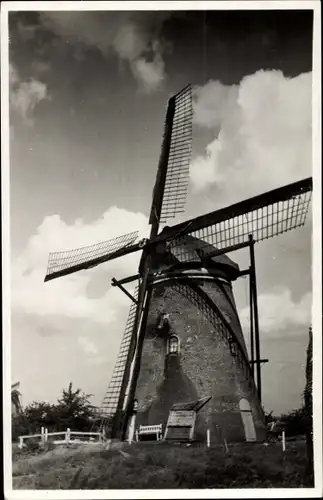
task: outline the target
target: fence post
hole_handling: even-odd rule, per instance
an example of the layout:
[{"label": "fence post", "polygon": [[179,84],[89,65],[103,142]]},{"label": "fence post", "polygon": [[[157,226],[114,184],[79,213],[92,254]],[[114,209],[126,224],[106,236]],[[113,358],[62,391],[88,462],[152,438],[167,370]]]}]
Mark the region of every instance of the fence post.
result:
[{"label": "fence post", "polygon": [[45,434],[44,439],[45,437],[45,443],[49,442],[48,441],[48,430],[49,429],[45,428]]},{"label": "fence post", "polygon": [[207,446],[209,449],[210,445],[210,429],[207,429]]},{"label": "fence post", "polygon": [[44,432],[45,430],[43,426],[41,428],[41,445],[44,446],[45,440],[45,436]]},{"label": "fence post", "polygon": [[65,437],[66,443],[68,443],[70,442],[70,428],[67,428],[66,435],[66,439]]},{"label": "fence post", "polygon": [[23,447],[23,437],[21,436],[19,436],[19,446],[18,444],[19,448],[21,448]]},{"label": "fence post", "polygon": [[282,431],[282,449],[284,453],[286,449],[285,433],[285,431]]}]

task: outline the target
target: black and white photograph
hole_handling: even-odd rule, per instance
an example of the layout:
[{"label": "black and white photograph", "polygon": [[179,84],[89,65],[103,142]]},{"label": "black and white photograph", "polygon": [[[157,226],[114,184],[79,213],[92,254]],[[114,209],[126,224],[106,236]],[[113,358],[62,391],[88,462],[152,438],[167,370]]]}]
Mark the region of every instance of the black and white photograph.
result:
[{"label": "black and white photograph", "polygon": [[321,275],[321,248],[320,73],[319,68],[320,2],[284,2],[4,2],[1,15],[3,280],[4,456],[6,498],[141,498],[154,497],[193,498],[239,497],[314,497],[322,494]]}]

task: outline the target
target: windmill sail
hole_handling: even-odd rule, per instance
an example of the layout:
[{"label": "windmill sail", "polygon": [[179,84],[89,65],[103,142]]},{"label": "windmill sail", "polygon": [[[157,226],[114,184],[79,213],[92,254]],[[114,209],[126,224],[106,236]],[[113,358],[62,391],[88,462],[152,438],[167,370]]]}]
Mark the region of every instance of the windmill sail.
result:
[{"label": "windmill sail", "polygon": [[22,407],[20,399],[21,395],[21,393],[17,390],[20,386],[20,382],[17,382],[11,385],[11,403],[12,413],[13,415],[17,415],[22,411]]},{"label": "windmill sail", "polygon": [[53,279],[73,273],[83,269],[87,269],[104,262],[139,249],[139,246],[134,244],[138,237],[139,231],[135,231],[107,241],[100,242],[96,244],[67,251],[50,253],[45,281]]},{"label": "windmill sail", "polygon": [[187,85],[180,93],[175,96],[175,108],[167,170],[160,222],[165,223],[168,219],[173,218],[178,214],[183,212],[186,200],[189,178],[189,168],[191,155],[192,135],[192,118],[193,114],[192,107],[192,96],[191,87]]},{"label": "windmill sail", "polygon": [[153,198],[149,223],[164,223],[170,218],[174,218],[177,214],[182,213],[185,205],[189,179],[189,168],[191,152],[192,134],[192,97],[191,86],[188,85],[169,100],[165,123],[163,141],[161,155],[155,185],[153,192]]},{"label": "windmill sail", "polygon": [[[211,244],[218,250],[247,242],[249,235],[253,235],[255,241],[261,241],[291,230],[297,227],[304,225],[308,211],[312,193],[312,179],[311,178],[274,190],[225,208],[172,227],[168,235],[169,240],[168,246],[180,261],[184,262],[192,260],[192,249],[196,247],[196,239],[200,240],[198,245],[199,250],[207,249]],[[187,235],[192,236],[192,244],[187,244]],[[185,238],[186,246],[182,245]]]},{"label": "windmill sail", "polygon": [[[128,355],[131,344],[134,323],[136,312],[136,304],[132,302],[130,309],[125,329],[121,343],[120,348],[111,379],[109,386],[101,405],[100,414],[104,417],[113,416],[117,409],[124,376]],[[138,296],[138,287],[137,286],[133,295],[137,298]]]}]

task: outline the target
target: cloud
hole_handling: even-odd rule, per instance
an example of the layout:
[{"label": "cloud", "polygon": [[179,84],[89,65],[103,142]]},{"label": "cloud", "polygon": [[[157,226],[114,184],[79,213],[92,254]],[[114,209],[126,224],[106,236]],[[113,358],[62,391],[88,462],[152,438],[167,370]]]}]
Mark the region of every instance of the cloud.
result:
[{"label": "cloud", "polygon": [[30,238],[24,250],[12,263],[12,308],[17,311],[44,317],[49,316],[63,316],[70,318],[88,319],[94,322],[107,323],[114,321],[120,308],[129,306],[129,299],[117,289],[111,286],[107,279],[105,290],[99,294],[89,293],[91,282],[103,273],[114,274],[121,277],[134,274],[137,270],[140,253],[135,253],[86,271],[79,272],[44,284],[44,278],[46,271],[48,255],[50,251],[73,249],[103,241],[137,229],[140,231],[140,238],[147,235],[148,223],[147,219],[143,214],[130,212],[116,207],[111,207],[97,220],[87,224],[80,219],[70,225],[61,220],[58,215],[49,216],[45,218],[35,234]]},{"label": "cloud", "polygon": [[[309,291],[301,297],[299,301],[294,301],[290,289],[280,287],[259,295],[258,300],[259,322],[260,331],[272,337],[280,337],[282,330],[291,329],[302,326],[306,328],[310,325],[312,316],[311,312],[312,306],[312,295]],[[249,317],[250,311],[248,306],[240,311],[240,319],[243,327],[247,330],[249,329]]]},{"label": "cloud", "polygon": [[251,196],[310,175],[311,171],[311,97],[312,77],[311,73],[302,74],[294,78],[286,78],[281,71],[268,71],[260,70],[254,74],[243,78],[239,85],[227,86],[217,81],[210,81],[203,87],[194,88],[194,100],[195,122],[198,126],[213,131],[215,138],[206,146],[205,153],[194,158],[191,165],[190,176],[194,191],[206,190],[213,186],[217,188],[217,197],[221,202],[224,198],[228,205],[238,191],[240,200],[245,196]]},{"label": "cloud", "polygon": [[[134,24],[128,24],[119,30],[113,44],[114,49],[122,60],[128,61],[132,72],[142,89],[148,92],[157,90],[160,86],[165,77],[165,64],[162,55],[162,45],[155,39],[151,41],[145,32],[140,31],[139,27]],[[149,48],[150,54],[149,60],[147,54]]]},{"label": "cloud", "polygon": [[10,101],[11,109],[18,113],[23,119],[26,124],[31,125],[33,122],[33,113],[37,105],[42,101],[50,98],[46,84],[36,79],[32,78],[26,81],[21,80],[17,70],[11,63],[9,69],[10,97]]},{"label": "cloud", "polygon": [[78,337],[78,343],[83,352],[88,355],[94,355],[98,354],[98,350],[94,343],[87,338],[85,337]]},{"label": "cloud", "polygon": [[75,42],[82,43],[88,46],[97,48],[106,56],[114,52],[120,60],[126,62],[142,90],[148,92],[158,90],[166,76],[163,56],[166,46],[159,37],[161,27],[164,20],[170,14],[159,12],[107,12],[101,13],[91,12],[48,12],[42,15],[45,23],[62,36],[72,38]]}]

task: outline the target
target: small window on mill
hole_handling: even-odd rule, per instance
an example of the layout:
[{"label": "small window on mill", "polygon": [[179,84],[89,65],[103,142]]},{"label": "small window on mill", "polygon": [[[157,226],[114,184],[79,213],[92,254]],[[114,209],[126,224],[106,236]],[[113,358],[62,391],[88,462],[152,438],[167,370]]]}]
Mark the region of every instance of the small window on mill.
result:
[{"label": "small window on mill", "polygon": [[177,336],[175,335],[171,335],[168,340],[168,354],[177,354],[179,351],[179,340]]}]

